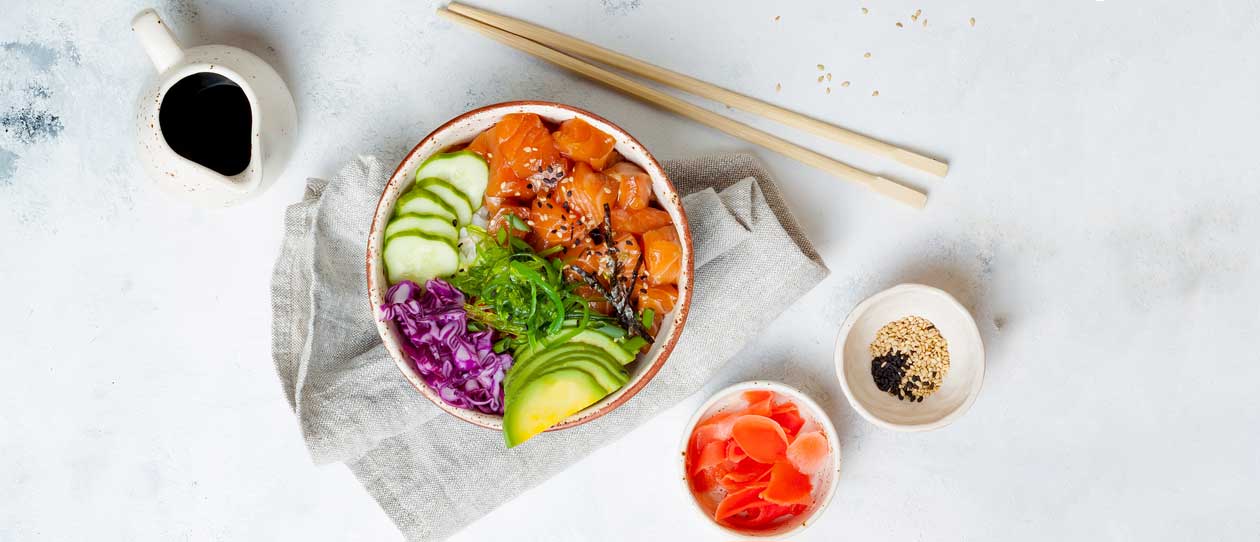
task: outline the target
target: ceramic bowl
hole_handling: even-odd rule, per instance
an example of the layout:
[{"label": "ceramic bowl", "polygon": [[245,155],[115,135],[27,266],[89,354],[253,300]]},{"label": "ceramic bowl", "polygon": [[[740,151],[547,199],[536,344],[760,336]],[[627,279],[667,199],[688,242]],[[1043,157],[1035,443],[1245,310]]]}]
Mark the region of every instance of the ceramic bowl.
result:
[{"label": "ceramic bowl", "polygon": [[[693,504],[692,508],[710,525],[726,536],[756,539],[771,537],[782,538],[797,534],[820,517],[834,495],[840,474],[841,448],[835,428],[829,416],[814,400],[795,388],[775,381],[747,381],[732,385],[717,392],[698,408],[687,424],[679,446],[680,456],[681,487],[687,500]],[[790,398],[802,411],[807,419],[812,419],[827,438],[831,451],[831,465],[822,474],[821,481],[814,490],[814,502],[802,513],[793,517],[771,529],[748,531],[718,524],[714,519],[711,511],[692,495],[686,471],[686,457],[692,432],[700,421],[720,412],[728,406],[727,402],[746,390],[768,390]]]},{"label": "ceramic bowl", "polygon": [[670,214],[677,229],[684,258],[679,281],[679,295],[675,308],[662,320],[662,326],[651,349],[629,367],[630,381],[620,389],[587,408],[569,417],[550,429],[555,430],[576,426],[602,416],[622,405],[642,389],[663,366],[678,340],[687,316],[692,294],[693,262],[694,255],[688,221],[679,195],[660,164],[644,146],[627,132],[608,120],[572,106],[540,101],[518,101],[487,106],[467,112],[447,122],[422,139],[399,164],[383,190],[375,211],[367,243],[366,272],[369,302],[383,343],[408,381],[422,394],[451,415],[489,429],[502,430],[502,417],[453,406],[443,402],[424,381],[413,365],[400,350],[401,335],[393,321],[381,321],[380,306],[389,287],[381,257],[384,230],[399,197],[413,185],[416,169],[429,157],[451,147],[467,143],[509,113],[534,113],[553,124],[577,117],[615,138],[617,151],[628,160],[642,167],[651,176],[654,193],[662,208]]},{"label": "ceramic bowl", "polygon": [[[878,426],[899,431],[927,431],[945,426],[962,416],[976,399],[983,380],[985,360],[984,347],[977,327],[970,313],[954,297],[940,289],[918,284],[902,284],[876,294],[856,306],[841,326],[835,349],[834,359],[838,376],[849,403],[866,419]],[[877,389],[871,374],[871,355],[868,348],[879,329],[888,323],[910,315],[926,318],[935,324],[948,344],[950,366],[940,389],[920,402],[904,401]]]}]

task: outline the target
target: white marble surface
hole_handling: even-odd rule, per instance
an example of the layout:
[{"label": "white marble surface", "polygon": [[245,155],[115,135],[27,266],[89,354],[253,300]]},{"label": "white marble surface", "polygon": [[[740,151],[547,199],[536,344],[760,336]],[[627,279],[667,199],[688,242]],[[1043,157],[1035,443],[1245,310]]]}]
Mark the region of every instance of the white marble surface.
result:
[{"label": "white marble surface", "polygon": [[[759,338],[712,386],[756,376],[803,386],[829,409],[844,444],[844,474],[833,506],[799,540],[1254,539],[1260,536],[1260,402],[1258,398],[1260,317],[1260,173],[1255,126],[1260,125],[1260,8],[1254,1],[1156,2],[1072,0],[1056,2],[859,0],[803,2],[514,1],[482,3],[645,59],[948,159],[954,168],[946,181],[933,180],[791,131],[752,121],[821,151],[931,190],[929,208],[916,214],[766,151],[754,149],[784,181],[784,191],[834,273]],[[622,124],[663,158],[748,149],[749,145],[614,94],[434,18],[432,1],[170,1],[156,5],[185,43],[227,42],[254,50],[278,66],[294,91],[301,119],[296,160],[274,189],[246,206],[207,212],[172,201],[141,178],[132,143],[132,104],[151,68],[127,28],[143,1],[0,3],[0,369],[0,540],[366,540],[399,538],[392,525],[343,466],[311,466],[269,361],[269,281],[284,206],[299,197],[306,176],[327,176],[357,152],[373,151],[392,161],[440,122],[473,106],[516,98],[543,98],[584,106]],[[886,286],[911,279],[947,288],[974,310],[990,359],[983,392],[971,412],[951,427],[927,434],[897,434],[873,428],[846,405],[830,365],[834,330],[855,302]],[[701,393],[464,530],[459,540],[719,539],[687,511],[672,468],[681,425],[706,394]],[[819,62],[835,75],[829,96],[815,80]],[[908,19],[920,7],[929,26]]]}]

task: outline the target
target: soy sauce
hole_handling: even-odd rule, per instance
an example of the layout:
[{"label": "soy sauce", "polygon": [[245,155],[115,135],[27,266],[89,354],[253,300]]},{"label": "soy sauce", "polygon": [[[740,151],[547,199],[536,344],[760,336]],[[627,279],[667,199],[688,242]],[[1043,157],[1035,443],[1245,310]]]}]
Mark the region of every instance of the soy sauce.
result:
[{"label": "soy sauce", "polygon": [[226,176],[238,175],[248,167],[251,155],[251,134],[252,112],[247,96],[238,84],[219,74],[203,72],[187,76],[173,85],[164,96],[159,113],[159,120],[164,137],[171,148],[181,156]]}]

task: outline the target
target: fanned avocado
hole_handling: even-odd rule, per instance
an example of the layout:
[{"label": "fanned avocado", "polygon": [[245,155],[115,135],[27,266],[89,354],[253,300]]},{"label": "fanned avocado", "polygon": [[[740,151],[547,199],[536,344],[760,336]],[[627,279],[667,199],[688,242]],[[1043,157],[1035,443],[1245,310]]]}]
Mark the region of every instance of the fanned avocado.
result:
[{"label": "fanned avocado", "polygon": [[578,353],[598,352],[603,355],[608,355],[601,350],[590,345],[582,343],[563,343],[543,348],[525,355],[517,355],[505,378],[505,386],[509,387],[517,382],[524,382],[523,378],[535,370],[537,366],[552,363],[555,359]]},{"label": "fanned avocado", "polygon": [[[517,352],[514,363],[507,373],[504,384],[505,392],[504,432],[507,445],[512,447],[621,388],[630,380],[623,366],[634,360],[635,354],[626,350],[607,334],[591,329],[564,329],[541,341],[535,348]],[[537,397],[537,395],[559,393],[558,397]]]},{"label": "fanned avocado", "polygon": [[586,329],[578,331],[570,329],[565,329],[543,340],[540,346],[517,353],[516,358],[518,362],[563,343],[583,343],[604,350],[608,355],[623,365],[630,364],[636,357],[638,352],[632,352],[625,349],[615,340],[608,335],[599,331],[591,329]]},{"label": "fanned avocado", "polygon": [[579,368],[587,372],[611,393],[626,383],[629,379],[628,375],[620,365],[601,351],[588,345],[570,344],[539,356],[531,362],[510,369],[511,378],[505,382],[505,399],[510,402],[517,392],[540,374],[564,368]]}]

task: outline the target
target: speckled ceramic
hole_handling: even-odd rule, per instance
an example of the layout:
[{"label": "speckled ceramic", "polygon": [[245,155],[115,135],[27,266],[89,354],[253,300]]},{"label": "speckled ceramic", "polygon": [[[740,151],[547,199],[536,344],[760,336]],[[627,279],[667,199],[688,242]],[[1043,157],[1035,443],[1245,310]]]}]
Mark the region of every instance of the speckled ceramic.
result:
[{"label": "speckled ceramic", "polygon": [[[811,398],[795,388],[776,381],[748,381],[732,385],[717,392],[699,407],[686,426],[679,447],[681,488],[692,507],[706,522],[727,536],[757,539],[770,537],[785,538],[799,533],[821,516],[835,493],[841,466],[841,447],[834,425],[825,411]],[[818,487],[813,490],[814,501],[801,513],[769,529],[751,531],[738,529],[718,524],[714,519],[711,511],[707,509],[692,495],[686,472],[686,457],[692,432],[700,421],[720,412],[727,401],[740,393],[752,390],[768,390],[790,398],[805,415],[807,419],[812,418],[827,439],[831,450],[830,467],[816,479]]]},{"label": "speckled ceramic", "polygon": [[[842,325],[836,343],[834,358],[837,373],[848,402],[866,419],[880,427],[900,431],[925,431],[942,427],[961,417],[977,398],[984,376],[985,354],[979,331],[969,311],[946,291],[919,284],[902,284],[876,294],[856,306]],[[871,375],[871,355],[868,348],[879,329],[888,323],[910,315],[916,315],[930,320],[938,329],[948,344],[950,367],[939,389],[921,402],[904,401],[878,389]]]},{"label": "speckled ceramic", "polygon": [[[144,10],[132,20],[132,29],[159,74],[140,96],[136,119],[140,158],[148,175],[162,188],[180,197],[207,206],[218,207],[234,205],[262,192],[280,176],[291,154],[297,121],[296,110],[291,94],[277,72],[260,58],[242,49],[221,45],[209,45],[183,49],[154,10]],[[251,108],[252,125],[250,162],[244,171],[232,176],[226,176],[181,156],[171,149],[163,135],[159,117],[163,98],[171,87],[184,78],[197,73],[216,73],[234,82],[244,91]]]},{"label": "speckled ceramic", "polygon": [[591,406],[562,421],[550,430],[556,430],[576,426],[604,415],[625,403],[646,385],[666,361],[674,347],[685,323],[692,295],[694,254],[688,222],[678,193],[660,165],[639,141],[609,121],[580,109],[565,105],[538,101],[518,101],[487,106],[463,114],[449,121],[421,140],[401,162],[385,187],[377,206],[369,235],[366,258],[369,303],[384,344],[404,375],[417,390],[451,415],[483,427],[502,430],[502,417],[452,406],[441,400],[424,381],[399,348],[400,335],[394,322],[381,322],[380,307],[388,287],[380,254],[383,242],[383,233],[398,198],[413,185],[416,170],[427,158],[448,148],[467,143],[509,113],[533,113],[553,123],[579,117],[616,139],[616,150],[628,160],[642,167],[651,176],[655,196],[672,218],[677,229],[684,258],[679,281],[679,296],[676,306],[665,318],[652,348],[629,367],[630,379],[625,386]]}]

